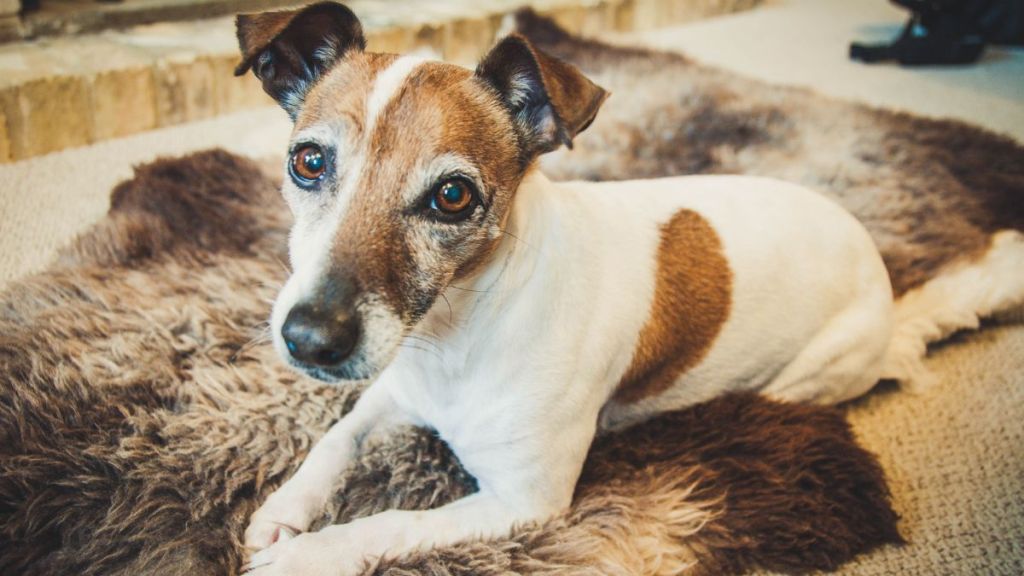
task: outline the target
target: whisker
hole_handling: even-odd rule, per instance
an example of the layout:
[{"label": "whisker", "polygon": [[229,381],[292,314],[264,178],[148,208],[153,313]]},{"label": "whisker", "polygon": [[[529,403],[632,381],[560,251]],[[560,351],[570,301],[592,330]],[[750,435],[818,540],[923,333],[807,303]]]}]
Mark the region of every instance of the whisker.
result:
[{"label": "whisker", "polygon": [[490,293],[490,290],[480,290],[468,288],[461,287],[453,285],[449,285],[448,287],[454,289],[467,292],[480,293]]},{"label": "whisker", "polygon": [[442,346],[437,342],[426,337],[420,336],[414,334],[410,334],[405,337],[407,338],[411,338],[429,345],[441,350]]},{"label": "whisker", "polygon": [[425,327],[421,326],[417,326],[415,330],[409,333],[410,336],[415,336],[435,342],[441,342],[441,337],[434,333],[428,331]]},{"label": "whisker", "polygon": [[417,350],[434,356],[443,363],[444,359],[440,352],[432,349],[426,348],[403,342],[398,346],[406,348]]},{"label": "whisker", "polygon": [[510,236],[517,241],[522,243],[530,248],[535,250],[536,248],[532,245],[514,234],[504,229],[499,229],[502,234]]},{"label": "whisker", "polygon": [[449,326],[453,325],[453,310],[450,302],[446,296],[442,291],[440,294],[445,301],[449,309]]},{"label": "whisker", "polygon": [[229,363],[234,364],[240,356],[262,342],[266,342],[271,340],[271,334],[269,324],[265,323],[264,327],[260,329],[256,336],[243,344],[234,352],[228,358]]},{"label": "whisker", "polygon": [[288,267],[277,255],[273,255],[274,262],[278,264],[282,269],[286,275],[290,275],[291,271]]}]

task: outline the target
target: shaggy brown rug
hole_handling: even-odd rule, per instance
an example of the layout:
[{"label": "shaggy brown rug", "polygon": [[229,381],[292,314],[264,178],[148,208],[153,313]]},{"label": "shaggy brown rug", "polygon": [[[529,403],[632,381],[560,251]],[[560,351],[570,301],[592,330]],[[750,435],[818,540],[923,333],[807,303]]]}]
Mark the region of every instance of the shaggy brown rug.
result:
[{"label": "shaggy brown rug", "polygon": [[[114,193],[110,216],[70,247],[52,270],[12,286],[0,300],[0,574],[234,574],[243,559],[240,538],[248,516],[268,493],[293,472],[312,443],[350,407],[359,389],[323,386],[285,370],[263,337],[269,302],[282,281],[287,214],[274,185],[256,165],[221,152],[211,152],[143,167]],[[615,573],[630,574],[736,573],[755,568],[794,572],[832,568],[861,552],[899,539],[881,471],[870,455],[858,448],[838,409],[777,404],[753,396],[734,395],[596,440],[570,513],[541,526],[523,528],[508,539],[464,545],[396,560],[370,569],[393,574]],[[546,22],[524,15],[520,26],[545,47],[579,64],[616,94],[574,151],[545,162],[552,175],[607,179],[693,172],[729,171],[789,176],[836,196],[867,223],[881,246],[900,294],[912,291],[986,250],[995,229],[1021,227],[1024,151],[1008,141],[962,124],[924,120],[827,100],[805,92],[771,88],[691,64],[679,56],[609,47],[568,37]],[[473,484],[436,437],[412,429],[367,453],[339,487],[336,505],[321,522],[339,522],[385,509],[434,507],[473,490]]]},{"label": "shaggy brown rug", "polygon": [[[274,185],[253,163],[216,151],[148,165],[115,191],[110,216],[67,251],[62,264],[13,288],[4,299],[0,324],[0,468],[1,574],[197,574],[235,572],[243,556],[239,540],[249,514],[267,493],[293,472],[312,443],[351,406],[358,388],[324,386],[286,371],[258,334],[275,287],[286,275],[279,262],[287,223]],[[756,566],[795,571],[833,567],[859,552],[899,539],[883,476],[873,457],[858,447],[838,410],[773,403],[753,396],[733,396],[667,416],[595,442],[571,514],[496,542],[468,544],[379,566],[386,573],[458,574],[564,572],[599,566],[602,572],[671,574],[688,564],[718,574]],[[341,521],[390,508],[432,508],[473,491],[473,484],[438,439],[423,431],[410,431],[368,452],[348,479],[327,522]]]}]

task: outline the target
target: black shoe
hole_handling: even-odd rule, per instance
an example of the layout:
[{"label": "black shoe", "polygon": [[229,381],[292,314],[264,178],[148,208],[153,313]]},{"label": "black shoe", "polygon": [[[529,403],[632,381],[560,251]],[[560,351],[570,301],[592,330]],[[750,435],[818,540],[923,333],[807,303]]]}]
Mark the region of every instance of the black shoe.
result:
[{"label": "black shoe", "polygon": [[868,45],[856,43],[851,44],[849,54],[851,59],[870,63],[888,60],[895,60],[904,66],[935,65],[961,65],[973,63],[981,57],[986,47],[986,41],[978,34],[962,31],[960,23],[944,19],[938,19],[933,26],[925,26],[916,16],[907,23],[898,39],[890,44],[882,44]]}]

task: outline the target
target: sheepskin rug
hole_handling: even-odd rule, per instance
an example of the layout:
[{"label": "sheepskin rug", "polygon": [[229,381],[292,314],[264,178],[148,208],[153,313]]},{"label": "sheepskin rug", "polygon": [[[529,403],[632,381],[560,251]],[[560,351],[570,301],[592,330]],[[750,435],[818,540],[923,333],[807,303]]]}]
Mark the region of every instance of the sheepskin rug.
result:
[{"label": "sheepskin rug", "polygon": [[[0,298],[0,574],[235,574],[245,558],[240,538],[249,513],[294,471],[317,438],[352,406],[361,386],[327,386],[289,372],[276,357],[265,336],[270,303],[287,274],[284,249],[289,219],[273,177],[254,163],[217,150],[140,166],[134,178],[115,189],[109,216],[67,248],[50,270],[12,285]],[[962,124],[926,120],[825,99],[808,92],[770,87],[693,64],[679,56],[600,44],[572,37],[527,12],[519,18],[519,28],[545,48],[577,64],[615,94],[573,152],[560,152],[543,163],[552,176],[610,179],[689,173],[728,172],[773,175],[802,181],[839,200],[866,223],[882,249],[902,303],[981,261],[1001,242],[995,233],[1024,229],[1024,150],[1002,138]],[[834,568],[860,553],[901,540],[882,471],[872,456],[858,446],[839,409],[780,404],[746,394],[722,398],[595,440],[569,513],[495,541],[473,542],[367,566],[368,574],[720,574],[762,569],[797,572]],[[341,522],[391,508],[432,508],[474,491],[474,481],[430,431],[409,429],[372,447],[339,482],[334,504],[319,524]],[[958,315],[929,331],[929,340],[1020,303],[1009,297],[984,309],[958,301]]]}]

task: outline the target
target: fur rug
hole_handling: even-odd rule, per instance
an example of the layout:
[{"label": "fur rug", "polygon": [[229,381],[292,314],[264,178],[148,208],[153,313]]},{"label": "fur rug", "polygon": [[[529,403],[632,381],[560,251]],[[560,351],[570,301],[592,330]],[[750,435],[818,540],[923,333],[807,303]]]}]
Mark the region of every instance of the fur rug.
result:
[{"label": "fur rug", "polygon": [[[220,574],[236,572],[243,558],[240,539],[247,517],[267,494],[294,471],[313,442],[352,405],[359,388],[323,386],[285,370],[264,339],[269,303],[286,274],[282,263],[288,217],[273,182],[253,163],[216,151],[148,165],[115,191],[109,217],[70,247],[51,270],[12,286],[0,300],[0,574]],[[903,304],[982,262],[993,252],[995,231],[1023,228],[1024,152],[1012,142],[959,123],[930,121],[827,100],[806,92],[773,88],[691,64],[679,56],[605,46],[572,38],[526,13],[519,24],[536,42],[578,64],[616,94],[574,151],[545,161],[551,175],[609,179],[682,173],[731,171],[785,176],[804,181],[839,199],[867,223],[883,250]],[[828,569],[881,544],[900,541],[881,470],[871,456],[858,447],[838,409],[777,404],[752,396],[733,396],[673,414],[595,441],[570,514],[498,541],[471,543],[387,562],[368,571],[395,574],[616,573],[630,574],[737,573],[756,568],[794,572]],[[474,486],[440,441],[425,431],[410,430],[369,450],[340,485],[334,507],[321,523],[338,522],[389,508],[431,508],[472,491]],[[959,301],[959,322],[1013,307],[1021,296],[1009,288],[997,307]]]},{"label": "fur rug", "polygon": [[[110,216],[68,250],[61,265],[14,288],[5,298],[0,329],[0,512],[3,539],[0,574],[212,574],[236,572],[243,555],[239,539],[248,516],[267,493],[293,472],[312,443],[353,404],[359,387],[328,387],[286,371],[258,332],[276,287],[286,275],[279,261],[287,224],[275,185],[251,162],[217,151],[148,165],[115,191]],[[752,396],[734,396],[671,415],[595,442],[569,515],[496,542],[468,544],[388,563],[375,571],[394,574],[480,574],[585,572],[598,565],[602,573],[677,574],[686,564],[713,573],[736,572],[756,566],[795,571],[833,567],[861,551],[899,539],[882,472],[872,456],[858,447],[838,409],[777,404]],[[473,484],[441,442],[427,432],[411,430],[369,451],[340,488],[335,508],[322,522],[337,522],[391,508],[432,508],[473,491]]]}]

